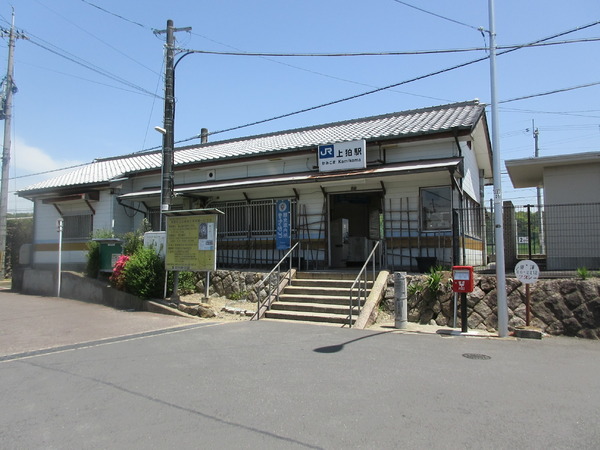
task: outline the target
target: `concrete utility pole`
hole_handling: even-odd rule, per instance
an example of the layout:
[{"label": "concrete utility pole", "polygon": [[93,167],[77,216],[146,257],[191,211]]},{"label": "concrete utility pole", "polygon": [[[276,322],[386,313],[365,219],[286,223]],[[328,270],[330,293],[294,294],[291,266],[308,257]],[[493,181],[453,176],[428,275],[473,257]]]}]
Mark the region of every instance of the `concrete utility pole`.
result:
[{"label": "concrete utility pole", "polygon": [[[540,247],[539,251],[541,255],[545,253],[545,248],[543,228],[542,210],[541,193],[541,189],[539,185],[536,188],[538,219],[538,223],[539,239]],[[532,119],[532,125],[535,148],[534,151],[534,155],[536,158],[539,157],[539,130],[535,127],[535,123]]]},{"label": "concrete utility pole", "polygon": [[190,31],[192,27],[178,28],[174,28],[173,21],[168,19],[166,30],[155,31],[156,35],[166,33],[165,58],[166,56],[165,69],[164,112],[164,127],[162,151],[163,155],[160,214],[160,230],[163,231],[166,227],[164,212],[171,209],[174,186],[174,121],[175,105],[174,82],[174,65],[175,45],[174,32],[185,31]]},{"label": "concrete utility pole", "polygon": [[508,308],[507,306],[504,245],[503,212],[500,147],[498,117],[498,105],[496,87],[496,44],[495,21],[494,0],[489,0],[489,24],[490,46],[490,67],[491,89],[492,127],[493,167],[494,180],[493,184],[494,198],[494,213],[496,256],[496,283],[498,318],[498,333],[500,337],[506,337],[508,334]]},{"label": "concrete utility pole", "polygon": [[9,37],[7,73],[4,84],[2,103],[3,103],[0,119],[4,119],[4,133],[2,157],[2,176],[0,188],[0,279],[4,279],[5,275],[5,256],[7,233],[7,215],[8,193],[8,187],[11,145],[12,96],[16,89],[13,78],[14,68],[14,55],[15,41],[17,37],[25,37],[14,32],[14,24],[15,17],[13,9],[11,28],[7,31],[1,28],[0,35]]}]

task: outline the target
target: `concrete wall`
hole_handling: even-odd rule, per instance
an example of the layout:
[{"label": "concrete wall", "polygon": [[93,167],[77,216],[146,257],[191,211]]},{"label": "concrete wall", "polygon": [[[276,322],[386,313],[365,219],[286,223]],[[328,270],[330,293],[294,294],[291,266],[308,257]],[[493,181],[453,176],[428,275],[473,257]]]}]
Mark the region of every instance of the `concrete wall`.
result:
[{"label": "concrete wall", "polygon": [[[61,282],[61,288],[60,297],[80,300],[92,303],[102,304],[120,309],[133,309],[140,310],[143,304],[142,300],[130,294],[111,288],[107,282],[88,278],[77,273],[67,272],[63,272]],[[57,271],[53,271],[30,269],[24,269],[21,279],[21,287],[20,291],[24,294],[46,296],[57,296],[58,292]]]}]

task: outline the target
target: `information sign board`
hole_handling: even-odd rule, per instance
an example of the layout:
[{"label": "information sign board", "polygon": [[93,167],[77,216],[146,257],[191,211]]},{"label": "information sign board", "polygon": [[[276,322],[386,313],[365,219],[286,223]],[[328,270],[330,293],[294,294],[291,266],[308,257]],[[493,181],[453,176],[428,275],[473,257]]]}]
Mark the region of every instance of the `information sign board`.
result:
[{"label": "information sign board", "polygon": [[190,271],[195,272],[216,270],[217,215],[207,214],[207,215],[167,216],[167,237],[165,266],[168,271]]},{"label": "information sign board", "polygon": [[166,241],[166,233],[163,231],[152,231],[144,233],[144,246],[154,248],[157,253],[161,258],[165,259]]}]

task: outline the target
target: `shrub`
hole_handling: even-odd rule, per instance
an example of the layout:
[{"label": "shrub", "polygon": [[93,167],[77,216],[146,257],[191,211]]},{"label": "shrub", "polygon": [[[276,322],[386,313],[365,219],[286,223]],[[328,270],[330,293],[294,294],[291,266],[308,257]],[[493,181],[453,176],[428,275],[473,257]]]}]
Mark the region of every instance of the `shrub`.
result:
[{"label": "shrub", "polygon": [[121,238],[123,242],[122,246],[123,248],[123,253],[126,255],[133,255],[139,248],[143,247],[144,241],[144,233],[151,230],[151,226],[148,220],[144,219],[141,224],[139,229],[133,232],[129,232],[124,234]]},{"label": "shrub", "polygon": [[100,270],[100,244],[92,239],[110,238],[113,237],[111,230],[102,230],[96,230],[91,236],[91,240],[86,243],[87,250],[86,257],[87,261],[85,273],[86,273],[86,276],[93,278],[97,278]]},{"label": "shrub", "polygon": [[248,291],[237,291],[232,293],[227,297],[230,299],[236,301],[244,300],[246,299],[248,295]]},{"label": "shrub", "polygon": [[417,299],[420,297],[423,292],[425,288],[424,284],[416,280],[412,280],[408,285],[407,289],[407,293],[409,298],[415,297]]},{"label": "shrub", "polygon": [[99,273],[100,267],[100,244],[95,241],[89,241],[86,243],[87,251],[86,255],[87,261],[86,268],[85,272],[87,277],[93,278],[97,278]]},{"label": "shrub", "polygon": [[439,265],[435,267],[431,267],[427,276],[426,281],[426,286],[429,291],[431,296],[435,299],[437,299],[439,293],[442,287],[442,283],[443,275],[442,269]]},{"label": "shrub", "polygon": [[[183,271],[179,272],[178,287],[178,293],[181,295],[187,295],[192,294],[196,292],[196,273]],[[169,290],[173,292],[173,272],[169,272]]]},{"label": "shrub", "polygon": [[581,268],[577,268],[577,273],[579,277],[583,280],[584,280],[588,279],[591,275],[587,268],[585,267],[579,267]]},{"label": "shrub", "polygon": [[143,235],[136,231],[137,232],[130,232],[126,233],[121,237],[122,241],[122,249],[124,255],[133,255],[139,248],[143,246]]},{"label": "shrub", "polygon": [[126,291],[141,298],[147,299],[154,298],[162,298],[163,294],[165,275],[164,262],[154,249],[141,246],[130,258],[123,270]]},{"label": "shrub", "polygon": [[18,267],[19,263],[19,253],[22,246],[27,243],[31,243],[33,239],[33,217],[22,217],[19,215],[16,217],[7,219],[6,253],[5,256],[5,276],[11,276],[13,268]]}]

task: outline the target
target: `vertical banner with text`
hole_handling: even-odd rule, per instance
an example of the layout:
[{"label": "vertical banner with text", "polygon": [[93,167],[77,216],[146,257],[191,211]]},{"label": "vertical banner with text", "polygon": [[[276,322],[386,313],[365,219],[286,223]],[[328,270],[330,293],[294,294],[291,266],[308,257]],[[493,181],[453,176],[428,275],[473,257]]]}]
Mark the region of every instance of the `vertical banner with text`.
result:
[{"label": "vertical banner with text", "polygon": [[290,248],[291,244],[291,203],[289,199],[287,200],[276,200],[276,250],[286,250]]}]

